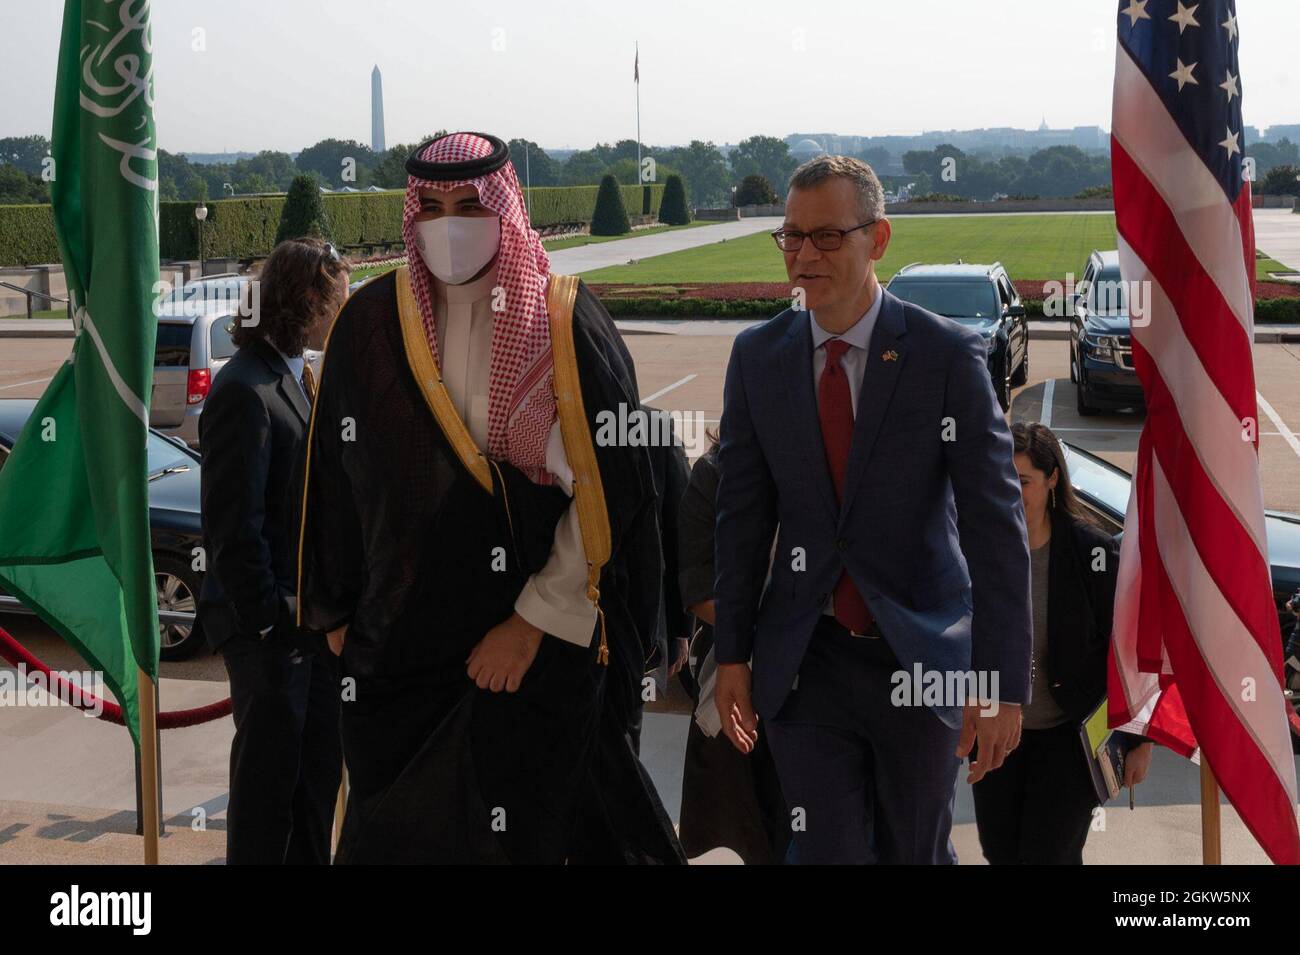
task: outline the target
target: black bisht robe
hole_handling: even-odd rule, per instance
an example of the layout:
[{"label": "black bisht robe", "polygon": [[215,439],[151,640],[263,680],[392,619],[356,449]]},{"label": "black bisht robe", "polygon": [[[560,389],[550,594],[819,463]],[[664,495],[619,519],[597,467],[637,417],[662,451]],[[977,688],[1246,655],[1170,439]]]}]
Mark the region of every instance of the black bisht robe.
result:
[{"label": "black bisht robe", "polygon": [[634,365],[608,315],[592,293],[579,283],[573,314],[573,336],[584,407],[605,497],[612,548],[600,577],[600,602],[609,651],[608,667],[597,662],[600,621],[589,649],[546,635],[517,693],[480,691],[465,674],[467,656],[489,629],[507,619],[526,580],[544,565],[569,498],[558,487],[536,485],[507,462],[489,461],[474,447],[441,388],[404,269],[368,282],[351,297],[331,330],[319,384],[309,444],[298,593],[301,627],[329,631],[347,622],[342,728],[351,789],[337,862],[683,862],[684,856],[660,801],[627,737],[639,714],[641,680],[660,612],[662,561],[649,456],[645,447],[603,447],[594,440],[599,412],[638,407]]}]

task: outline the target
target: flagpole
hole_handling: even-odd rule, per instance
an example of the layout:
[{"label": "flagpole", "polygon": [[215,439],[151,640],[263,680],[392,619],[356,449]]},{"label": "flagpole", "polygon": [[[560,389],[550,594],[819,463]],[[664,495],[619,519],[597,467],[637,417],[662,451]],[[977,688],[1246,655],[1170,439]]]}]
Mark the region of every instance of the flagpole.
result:
[{"label": "flagpole", "polygon": [[140,781],[142,825],[142,833],[144,841],[144,864],[156,866],[159,862],[159,832],[160,808],[159,804],[156,696],[153,681],[143,669],[138,669],[138,695],[140,711]]},{"label": "flagpole", "polygon": [[636,47],[636,64],[637,62],[635,89],[636,87],[636,118],[637,140],[637,173],[638,185],[645,186],[642,180],[640,123],[639,104],[639,41]]},{"label": "flagpole", "polygon": [[1200,763],[1200,785],[1203,861],[1204,865],[1221,865],[1221,840],[1219,787],[1202,749]]}]

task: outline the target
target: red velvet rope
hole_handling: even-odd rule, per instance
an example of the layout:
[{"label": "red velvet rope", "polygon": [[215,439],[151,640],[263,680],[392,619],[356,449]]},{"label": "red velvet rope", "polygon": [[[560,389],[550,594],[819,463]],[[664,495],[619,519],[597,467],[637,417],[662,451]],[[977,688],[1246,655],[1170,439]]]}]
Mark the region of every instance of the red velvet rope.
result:
[{"label": "red velvet rope", "polygon": [[[110,700],[101,700],[82,688],[78,688],[61,676],[53,674],[48,666],[24,647],[4,629],[0,627],[0,655],[12,665],[24,664],[28,670],[42,673],[52,684],[49,689],[62,700],[74,701],[69,704],[83,710],[100,710],[96,718],[120,725],[125,725],[120,705]],[[215,720],[231,713],[231,701],[229,697],[219,701],[191,709],[158,713],[157,720],[159,729],[169,729],[197,725]]]}]

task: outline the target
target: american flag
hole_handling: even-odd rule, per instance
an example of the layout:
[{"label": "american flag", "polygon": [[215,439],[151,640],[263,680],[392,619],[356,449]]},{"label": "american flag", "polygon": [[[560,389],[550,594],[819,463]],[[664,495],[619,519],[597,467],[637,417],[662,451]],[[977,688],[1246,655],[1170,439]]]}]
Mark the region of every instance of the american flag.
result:
[{"label": "american flag", "polygon": [[1238,55],[1239,30],[1234,0],[1120,0],[1112,124],[1112,169],[1121,269],[1129,289],[1141,282],[1142,314],[1132,316],[1133,359],[1147,402],[1121,550],[1110,672],[1110,725],[1136,729],[1190,757],[1198,747],[1245,824],[1275,863],[1300,863],[1295,773],[1282,680],[1280,629],[1272,597],[1259,469],[1257,411],[1252,355],[1255,254],[1250,185],[1245,157]]},{"label": "american flag", "polygon": [[639,44],[638,44],[635,55],[634,64],[634,82],[639,84]]}]

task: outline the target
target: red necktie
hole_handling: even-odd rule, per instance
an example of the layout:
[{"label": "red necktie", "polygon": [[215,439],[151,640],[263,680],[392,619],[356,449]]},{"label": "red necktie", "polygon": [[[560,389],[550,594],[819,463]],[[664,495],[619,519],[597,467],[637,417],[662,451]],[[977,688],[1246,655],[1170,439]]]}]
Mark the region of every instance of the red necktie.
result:
[{"label": "red necktie", "polygon": [[[840,339],[829,339],[825,344],[826,362],[818,384],[818,406],[821,431],[830,471],[839,501],[843,505],[843,490],[854,427],[854,420],[851,389],[840,360],[851,345]],[[865,633],[871,624],[871,615],[865,602],[856,589],[848,573],[844,571],[835,587],[833,597],[835,618],[843,626],[855,633]]]}]

